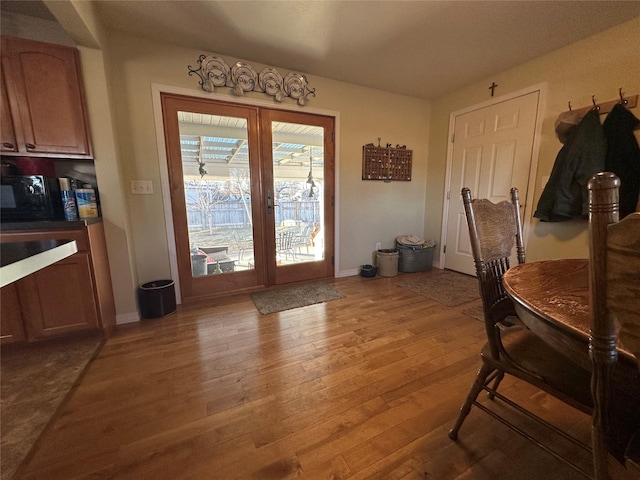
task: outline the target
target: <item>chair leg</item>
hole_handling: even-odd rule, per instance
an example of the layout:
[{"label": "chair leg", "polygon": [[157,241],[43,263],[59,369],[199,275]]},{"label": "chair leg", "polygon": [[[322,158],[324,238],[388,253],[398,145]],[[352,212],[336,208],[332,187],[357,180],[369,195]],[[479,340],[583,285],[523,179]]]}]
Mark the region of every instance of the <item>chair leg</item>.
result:
[{"label": "chair leg", "polygon": [[[500,372],[496,377],[493,383],[492,390],[497,391],[499,385],[504,377],[504,373]],[[492,400],[494,399],[494,395],[492,393],[488,392],[487,394],[488,398]]]},{"label": "chair leg", "polygon": [[459,430],[470,411],[473,403],[486,383],[488,376],[492,373],[493,369],[487,365],[483,363],[477,374],[476,378],[468,394],[464,404],[461,408],[459,416],[453,428],[449,431],[448,436],[453,440],[457,440]]}]

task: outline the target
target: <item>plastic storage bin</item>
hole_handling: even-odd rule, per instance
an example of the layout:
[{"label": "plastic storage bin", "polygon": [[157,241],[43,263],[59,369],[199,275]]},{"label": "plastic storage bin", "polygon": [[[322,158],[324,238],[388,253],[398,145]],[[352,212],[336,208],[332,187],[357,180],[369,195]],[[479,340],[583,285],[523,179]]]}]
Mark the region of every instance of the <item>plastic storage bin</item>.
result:
[{"label": "plastic storage bin", "polygon": [[138,299],[141,316],[148,319],[161,317],[175,312],[176,308],[175,285],[174,280],[158,280],[142,284],[138,290]]},{"label": "plastic storage bin", "polygon": [[398,251],[395,249],[383,249],[377,251],[377,257],[378,275],[385,277],[389,277],[396,276],[398,272]]}]

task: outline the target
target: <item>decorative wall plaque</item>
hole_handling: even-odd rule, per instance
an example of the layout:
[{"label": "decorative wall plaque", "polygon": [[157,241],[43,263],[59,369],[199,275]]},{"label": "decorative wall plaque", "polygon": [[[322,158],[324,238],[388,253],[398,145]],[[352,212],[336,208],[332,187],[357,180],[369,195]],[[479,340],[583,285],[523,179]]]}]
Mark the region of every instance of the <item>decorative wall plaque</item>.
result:
[{"label": "decorative wall plaque", "polygon": [[393,147],[389,144],[385,147],[377,146],[371,143],[363,146],[362,180],[382,180],[386,182],[395,181],[411,181],[412,169],[412,150],[408,150],[405,145]]},{"label": "decorative wall plaque", "polygon": [[231,68],[222,57],[201,55],[198,59],[199,69],[188,65],[189,75],[196,74],[200,79],[199,84],[204,91],[214,92],[216,87],[230,87],[235,95],[241,96],[246,92],[260,92],[272,96],[278,102],[282,102],[288,97],[295,100],[302,107],[308,103],[310,95],[315,97],[315,89],[309,89],[306,76],[295,72],[288,73],[284,78],[277,69],[270,67],[265,68],[258,74],[253,66],[244,62],[236,62]]}]

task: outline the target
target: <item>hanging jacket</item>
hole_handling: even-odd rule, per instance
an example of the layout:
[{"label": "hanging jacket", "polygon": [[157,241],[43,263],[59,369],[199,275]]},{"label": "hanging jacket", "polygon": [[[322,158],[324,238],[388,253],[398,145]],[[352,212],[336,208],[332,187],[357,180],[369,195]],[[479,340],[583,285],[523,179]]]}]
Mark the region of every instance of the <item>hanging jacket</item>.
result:
[{"label": "hanging jacket", "polygon": [[620,191],[620,218],[634,212],[640,196],[640,148],[634,135],[633,130],[640,122],[627,108],[620,104],[616,104],[603,123],[603,127],[608,146],[605,164],[605,170],[616,174],[621,180]]},{"label": "hanging jacket", "polygon": [[588,214],[588,198],[587,183],[594,174],[604,170],[606,154],[606,141],[603,128],[600,122],[597,111],[591,110],[582,119],[567,135],[565,143],[557,155],[551,174],[540,198],[534,216],[542,221],[556,222],[569,220],[577,218],[586,218]]}]

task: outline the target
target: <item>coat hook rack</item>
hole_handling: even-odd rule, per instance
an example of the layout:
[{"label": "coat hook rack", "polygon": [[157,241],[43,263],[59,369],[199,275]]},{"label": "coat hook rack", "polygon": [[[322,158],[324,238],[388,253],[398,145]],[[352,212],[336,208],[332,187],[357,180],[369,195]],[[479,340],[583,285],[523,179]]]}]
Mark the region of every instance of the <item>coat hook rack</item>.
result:
[{"label": "coat hook rack", "polygon": [[593,94],[591,97],[592,105],[576,109],[572,109],[571,102],[568,102],[569,111],[563,113],[565,114],[571,112],[575,118],[581,118],[588,112],[595,109],[600,115],[609,113],[616,104],[623,104],[627,109],[635,108],[638,103],[638,94],[629,96],[625,96],[622,90],[622,86],[619,89],[619,98],[606,102],[598,104]]},{"label": "coat hook rack", "polygon": [[620,87],[619,90],[620,103],[626,106],[627,104],[628,106],[628,101],[624,96],[622,91],[622,87]]}]

